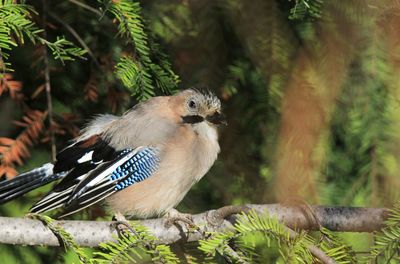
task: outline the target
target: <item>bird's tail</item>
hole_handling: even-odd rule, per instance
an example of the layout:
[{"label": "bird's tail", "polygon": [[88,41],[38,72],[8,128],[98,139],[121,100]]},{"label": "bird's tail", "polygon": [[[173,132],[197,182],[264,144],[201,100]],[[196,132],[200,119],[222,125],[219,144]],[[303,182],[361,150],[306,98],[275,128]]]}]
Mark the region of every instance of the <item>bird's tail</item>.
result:
[{"label": "bird's tail", "polygon": [[48,163],[40,167],[32,170],[28,172],[23,173],[17,176],[10,180],[7,180],[0,182],[0,205],[8,201],[16,198],[21,196],[30,191],[44,185],[61,178],[65,176],[66,173],[64,172],[53,174],[53,164]]}]

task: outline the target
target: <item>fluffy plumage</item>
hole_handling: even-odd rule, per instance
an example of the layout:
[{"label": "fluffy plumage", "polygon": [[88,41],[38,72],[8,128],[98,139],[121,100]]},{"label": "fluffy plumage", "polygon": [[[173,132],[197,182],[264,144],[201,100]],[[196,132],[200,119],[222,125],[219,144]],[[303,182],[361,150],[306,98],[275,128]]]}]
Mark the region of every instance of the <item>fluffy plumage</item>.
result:
[{"label": "fluffy plumage", "polygon": [[120,117],[109,115],[98,116],[84,128],[81,135],[69,146],[60,152],[54,165],[49,164],[19,176],[12,180],[0,183],[0,203],[8,201],[44,184],[58,180],[52,191],[32,207],[31,212],[46,212],[62,206],[64,216],[80,210],[104,199],[113,213],[121,213],[128,216],[147,217],[163,214],[174,207],[181,201],[192,185],[202,178],[215,161],[220,150],[218,143],[217,125],[224,123],[219,99],[210,92],[196,89],[187,89],[173,96],[155,97],[137,105]]}]

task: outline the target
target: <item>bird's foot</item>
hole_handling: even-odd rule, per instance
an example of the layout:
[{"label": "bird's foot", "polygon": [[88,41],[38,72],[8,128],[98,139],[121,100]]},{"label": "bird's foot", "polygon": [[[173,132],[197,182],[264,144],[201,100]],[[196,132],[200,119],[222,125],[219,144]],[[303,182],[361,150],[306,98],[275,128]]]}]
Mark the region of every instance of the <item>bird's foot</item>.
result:
[{"label": "bird's foot", "polygon": [[112,219],[113,221],[112,226],[116,229],[118,233],[129,231],[133,234],[136,234],[135,230],[132,227],[129,222],[125,217],[125,216],[120,213],[121,212],[116,212],[118,213],[115,213]]},{"label": "bird's foot", "polygon": [[178,222],[182,222],[186,224],[189,228],[192,228],[197,229],[197,226],[194,224],[193,219],[191,214],[182,213],[175,209],[170,209],[164,216],[165,222],[164,226],[168,228],[170,227]]},{"label": "bird's foot", "polygon": [[125,217],[124,215],[119,212],[117,212],[113,215],[112,219],[113,221],[128,222],[128,221]]}]

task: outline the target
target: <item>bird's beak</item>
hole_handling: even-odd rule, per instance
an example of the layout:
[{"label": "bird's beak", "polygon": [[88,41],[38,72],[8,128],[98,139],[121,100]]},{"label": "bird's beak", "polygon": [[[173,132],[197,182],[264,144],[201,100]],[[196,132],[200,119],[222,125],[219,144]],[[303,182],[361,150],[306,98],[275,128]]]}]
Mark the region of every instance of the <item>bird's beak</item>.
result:
[{"label": "bird's beak", "polygon": [[223,125],[227,125],[226,117],[221,113],[220,112],[216,112],[212,115],[210,115],[206,117],[206,120],[211,123],[218,125],[222,124]]},{"label": "bird's beak", "polygon": [[182,116],[182,119],[183,123],[192,124],[194,124],[199,123],[204,121],[204,117],[197,115],[188,115],[186,116]]}]

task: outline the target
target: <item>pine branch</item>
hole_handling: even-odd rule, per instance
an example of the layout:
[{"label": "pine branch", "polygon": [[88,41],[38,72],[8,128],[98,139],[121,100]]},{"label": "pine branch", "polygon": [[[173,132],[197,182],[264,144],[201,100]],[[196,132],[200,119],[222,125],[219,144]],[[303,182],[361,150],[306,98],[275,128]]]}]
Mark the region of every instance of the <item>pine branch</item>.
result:
[{"label": "pine branch", "polygon": [[[127,56],[122,56],[116,66],[116,72],[118,77],[122,82],[125,87],[129,89],[136,98],[141,101],[145,100],[155,95],[155,88],[158,88],[165,93],[171,93],[176,90],[179,78],[172,70],[171,64],[167,60],[166,56],[161,51],[157,49],[149,37],[146,31],[141,12],[141,8],[138,2],[128,0],[114,1],[105,0],[104,5],[109,12],[113,15],[118,22],[118,26],[119,34],[125,38],[133,46],[134,54]],[[160,58],[161,61],[157,64],[156,58]]]},{"label": "pine branch", "polygon": [[37,14],[33,7],[25,4],[19,4],[12,0],[0,1],[0,54],[1,58],[0,63],[0,68],[3,72],[13,70],[9,68],[10,64],[7,60],[9,56],[9,52],[13,47],[18,46],[14,39],[18,39],[22,45],[24,44],[26,36],[34,45],[37,42],[47,46],[52,52],[54,57],[64,62],[66,60],[73,60],[77,57],[81,58],[87,51],[78,48],[64,38],[62,37],[57,37],[56,41],[52,42],[40,37],[39,35],[43,30],[37,27],[37,25],[33,22],[31,13]]},{"label": "pine branch", "polygon": [[37,219],[40,221],[56,235],[59,240],[66,248],[68,247],[73,249],[74,251],[78,256],[81,261],[81,263],[88,263],[89,261],[85,255],[82,249],[75,242],[71,234],[67,233],[63,228],[56,224],[54,224],[55,220],[47,216],[36,214],[31,214],[27,216],[34,218],[32,219]]},{"label": "pine branch", "polygon": [[400,246],[400,202],[394,205],[394,208],[390,210],[389,215],[385,223],[385,227],[379,232],[375,234],[374,240],[374,244],[372,248],[371,255],[365,259],[367,263],[380,263],[379,260],[384,261],[387,263],[392,263],[391,260],[393,260],[396,264],[400,259],[400,254],[399,250]]},{"label": "pine branch", "polygon": [[[385,219],[387,218],[388,210],[384,208],[362,208],[310,206],[310,209],[315,218],[310,218],[308,213],[304,212],[304,209],[296,206],[287,206],[276,204],[266,204],[262,205],[247,205],[246,207],[253,209],[261,213],[267,211],[270,216],[276,218],[287,226],[292,229],[319,230],[321,226],[327,228],[333,231],[348,232],[370,232],[380,230]],[[219,209],[204,212],[199,214],[193,215],[193,221],[200,228],[194,231],[183,226],[177,226],[165,227],[165,219],[161,218],[157,219],[142,220],[138,223],[148,228],[148,230],[158,238],[157,243],[170,244],[180,240],[189,241],[197,241],[205,238],[208,232],[221,232],[230,229],[236,221],[237,217],[234,215],[228,216],[220,213]],[[31,245],[36,245],[59,246],[59,240],[42,222],[35,220],[23,218],[18,218],[0,217],[0,243]],[[53,225],[60,225],[64,230],[72,235],[77,244],[81,246],[94,247],[103,242],[111,241],[115,241],[116,232],[112,225],[113,222],[101,221],[54,221]],[[220,210],[225,210],[224,207]]]},{"label": "pine branch", "polygon": [[323,0],[295,0],[295,4],[293,8],[290,10],[290,14],[289,18],[294,20],[299,19],[303,19],[307,18],[312,19],[316,19],[321,18],[322,13],[321,8],[322,10]]},{"label": "pine branch", "polygon": [[0,175],[5,175],[9,178],[14,177],[17,173],[14,168],[14,164],[22,165],[23,161],[22,160],[30,156],[28,148],[38,141],[39,137],[42,132],[44,128],[44,120],[47,116],[47,112],[43,112],[36,110],[31,110],[24,115],[20,121],[13,121],[18,126],[25,129],[20,133],[16,139],[14,139],[3,137],[0,138]]},{"label": "pine branch", "polygon": [[[251,262],[251,255],[255,250],[255,242],[248,242],[247,245],[242,242],[238,247],[246,248],[250,253],[247,259],[247,255],[241,256],[229,247],[229,244],[237,242],[238,238],[257,233],[262,234],[264,241],[269,241],[262,245],[269,247],[271,240],[277,241],[280,254],[285,263],[309,263],[313,262],[311,254],[323,263],[335,263],[335,261],[322,250],[316,246],[312,238],[304,232],[298,233],[287,227],[280,222],[274,217],[269,216],[268,214],[260,215],[253,211],[249,211],[248,213],[239,215],[238,219],[234,225],[235,232],[230,231],[221,233],[219,232],[204,240],[200,240],[200,249],[209,255],[215,256],[217,252],[226,258],[233,259],[239,263],[244,263]],[[232,209],[232,206],[227,207]]]},{"label": "pine branch", "polygon": [[79,43],[82,47],[82,50],[88,53],[88,54],[92,59],[98,68],[101,68],[99,63],[96,57],[93,52],[81,37],[76,31],[75,29],[70,26],[70,25],[60,18],[55,14],[51,12],[48,12],[51,17],[58,22],[70,32],[70,34],[74,36],[74,37]]},{"label": "pine branch", "polygon": [[[162,263],[177,264],[179,260],[168,246],[155,243],[157,242],[157,238],[149,232],[146,228],[139,224],[131,223],[132,225],[127,227],[132,228],[132,232],[121,232],[117,243],[111,242],[99,244],[103,252],[94,252],[94,263],[118,263],[123,262],[136,263],[140,263],[144,262],[142,258],[146,255],[150,255],[153,262]],[[131,257],[137,255],[138,261]]]},{"label": "pine branch", "polygon": [[24,96],[21,92],[22,88],[22,82],[14,80],[13,79],[13,75],[9,73],[3,73],[0,79],[0,97],[4,92],[8,92],[11,98],[17,101],[22,100]]}]

